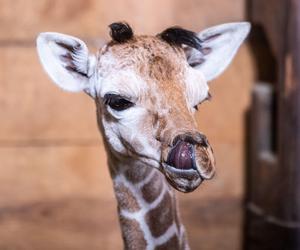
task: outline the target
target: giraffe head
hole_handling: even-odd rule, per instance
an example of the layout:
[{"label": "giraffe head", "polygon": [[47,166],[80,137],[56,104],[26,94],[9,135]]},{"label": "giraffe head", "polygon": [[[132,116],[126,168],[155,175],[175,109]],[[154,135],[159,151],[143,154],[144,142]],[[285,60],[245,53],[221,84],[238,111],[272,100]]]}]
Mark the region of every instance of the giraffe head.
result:
[{"label": "giraffe head", "polygon": [[249,23],[232,23],[216,26],[203,31],[198,34],[178,27],[172,27],[155,36],[140,36],[134,35],[131,28],[126,23],[115,23],[110,26],[112,40],[100,49],[97,55],[90,54],[85,43],[77,38],[57,33],[41,33],[37,40],[37,47],[40,59],[45,70],[56,84],[67,91],[83,91],[94,99],[97,107],[98,124],[103,136],[107,149],[112,157],[124,161],[137,161],[158,169],[164,174],[171,185],[179,191],[188,192],[194,190],[205,179],[209,179],[214,175],[215,161],[212,149],[206,137],[198,131],[194,115],[200,103],[210,98],[208,82],[218,76],[230,63],[249,31],[250,27]]}]

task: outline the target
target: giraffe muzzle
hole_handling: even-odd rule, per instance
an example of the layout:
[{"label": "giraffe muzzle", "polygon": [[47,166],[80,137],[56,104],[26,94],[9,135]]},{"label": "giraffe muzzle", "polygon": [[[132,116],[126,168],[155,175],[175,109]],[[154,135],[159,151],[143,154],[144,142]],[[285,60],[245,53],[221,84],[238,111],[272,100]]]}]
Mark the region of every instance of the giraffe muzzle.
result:
[{"label": "giraffe muzzle", "polygon": [[[183,192],[190,192],[197,188],[201,184],[203,180],[212,178],[214,174],[215,161],[212,149],[204,135],[198,134],[198,138],[189,136],[178,136],[174,141],[174,146],[170,150],[166,162],[162,163],[164,172],[170,184],[176,189]],[[199,135],[201,135],[201,139],[199,139]]]}]

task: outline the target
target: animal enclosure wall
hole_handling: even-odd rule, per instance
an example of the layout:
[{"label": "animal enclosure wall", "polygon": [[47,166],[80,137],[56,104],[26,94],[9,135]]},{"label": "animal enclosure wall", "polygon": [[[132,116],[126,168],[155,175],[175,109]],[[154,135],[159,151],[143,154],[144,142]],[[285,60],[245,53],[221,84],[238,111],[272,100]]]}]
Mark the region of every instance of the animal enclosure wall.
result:
[{"label": "animal enclosure wall", "polygon": [[[225,22],[245,20],[245,4],[243,0],[174,0],[121,1],[113,0],[43,0],[37,1],[13,0],[0,0],[0,195],[0,249],[41,249],[45,250],[86,249],[121,249],[122,244],[116,214],[116,206],[102,141],[97,128],[94,103],[87,95],[62,92],[56,87],[46,75],[38,61],[35,46],[35,39],[38,33],[44,31],[54,31],[66,33],[80,37],[90,45],[93,51],[108,39],[107,25],[115,21],[124,20],[131,24],[136,33],[155,34],[170,26],[177,25],[197,31],[209,26]],[[243,114],[249,102],[249,94],[254,75],[250,53],[248,47],[244,45],[227,71],[219,78],[211,83],[212,101],[202,105],[197,115],[200,130],[207,135],[214,149],[217,160],[217,175],[213,180],[205,183],[192,194],[179,194],[181,211],[188,233],[192,249],[240,249],[241,203],[243,188]]]}]

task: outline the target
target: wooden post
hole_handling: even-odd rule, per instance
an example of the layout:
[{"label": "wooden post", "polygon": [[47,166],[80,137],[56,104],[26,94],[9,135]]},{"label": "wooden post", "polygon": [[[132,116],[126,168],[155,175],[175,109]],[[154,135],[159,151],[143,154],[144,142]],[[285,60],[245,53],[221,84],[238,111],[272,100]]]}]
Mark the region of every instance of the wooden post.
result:
[{"label": "wooden post", "polygon": [[278,178],[278,207],[275,215],[283,222],[281,228],[288,233],[288,238],[290,245],[290,249],[300,249],[300,0],[290,0],[289,9],[287,16],[287,24],[286,43],[282,53],[282,65],[279,84],[279,92],[278,96],[279,110],[278,133],[279,159],[281,165]]},{"label": "wooden post", "polygon": [[[300,250],[300,0],[276,1],[283,6],[281,16],[286,29],[280,31],[281,40],[279,44],[276,57],[278,64],[278,81],[275,88],[276,92],[276,145],[275,151],[276,157],[267,157],[267,161],[261,158],[261,148],[268,146],[269,140],[264,133],[271,134],[272,127],[269,132],[265,129],[262,136],[259,124],[265,124],[264,119],[261,115],[264,111],[264,105],[254,95],[252,109],[257,120],[251,126],[250,136],[255,138],[251,141],[250,154],[251,161],[249,181],[247,187],[246,208],[246,222],[244,242],[244,248],[251,250],[267,249],[290,250]],[[274,116],[274,112],[270,111],[267,117]],[[264,143],[260,144],[259,140],[264,140]],[[268,0],[261,0],[261,2],[268,2]],[[276,37],[269,34],[269,38]],[[261,24],[266,24],[262,19]]]},{"label": "wooden post", "polygon": [[265,235],[261,233],[267,225],[266,217],[272,206],[273,197],[269,195],[272,191],[272,187],[275,169],[277,160],[273,150],[273,139],[272,135],[273,127],[274,94],[273,85],[266,83],[255,83],[252,94],[252,103],[250,112],[248,116],[248,139],[249,154],[247,158],[246,189],[245,237],[244,240],[244,249],[264,249],[260,247],[264,245]]}]

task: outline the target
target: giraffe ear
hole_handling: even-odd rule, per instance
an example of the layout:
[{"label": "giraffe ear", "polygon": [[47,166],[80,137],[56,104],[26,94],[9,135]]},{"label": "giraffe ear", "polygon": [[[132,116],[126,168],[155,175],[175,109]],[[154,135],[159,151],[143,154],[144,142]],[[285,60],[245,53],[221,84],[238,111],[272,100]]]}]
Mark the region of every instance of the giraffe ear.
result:
[{"label": "giraffe ear", "polygon": [[89,55],[88,49],[84,42],[77,38],[59,33],[47,32],[39,34],[37,41],[37,49],[40,61],[43,67],[53,81],[60,87],[65,90],[74,92],[83,91],[89,92],[90,78],[95,70],[95,56]]},{"label": "giraffe ear", "polygon": [[207,81],[214,79],[224,71],[230,63],[238,50],[238,49],[247,36],[250,30],[250,23],[246,22],[240,22],[236,23],[229,23],[216,26],[207,29],[199,33],[198,36],[201,41],[201,45],[202,49],[198,50],[194,49],[190,47],[185,48],[187,59],[189,64],[196,69],[199,69],[204,75]]}]

